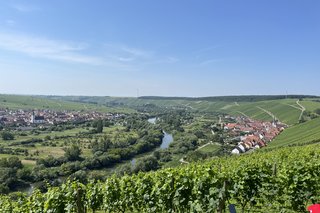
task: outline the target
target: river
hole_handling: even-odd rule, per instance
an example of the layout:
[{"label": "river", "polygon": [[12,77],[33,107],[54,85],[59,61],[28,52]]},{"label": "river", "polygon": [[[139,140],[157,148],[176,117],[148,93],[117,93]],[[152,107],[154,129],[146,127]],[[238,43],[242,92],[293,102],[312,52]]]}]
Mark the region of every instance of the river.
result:
[{"label": "river", "polygon": [[163,130],[164,136],[162,140],[162,144],[160,145],[160,149],[164,149],[168,148],[171,142],[173,142],[173,137],[172,135],[167,133],[164,131]]},{"label": "river", "polygon": [[[173,136],[170,134],[164,131],[163,130],[164,136],[162,140],[162,142],[160,146],[160,149],[165,149],[169,147],[170,143],[174,142],[173,141]],[[149,118],[148,121],[149,123],[154,124],[156,123],[157,119],[158,118]]]},{"label": "river", "polygon": [[[170,134],[164,131],[163,130],[164,137],[162,138],[162,142],[159,149],[165,149],[169,147],[170,143],[174,142],[173,141],[173,136]],[[156,123],[157,118],[149,118],[148,121],[149,123],[154,124]],[[138,159],[134,158],[130,161],[132,166],[134,166],[137,160]]]}]

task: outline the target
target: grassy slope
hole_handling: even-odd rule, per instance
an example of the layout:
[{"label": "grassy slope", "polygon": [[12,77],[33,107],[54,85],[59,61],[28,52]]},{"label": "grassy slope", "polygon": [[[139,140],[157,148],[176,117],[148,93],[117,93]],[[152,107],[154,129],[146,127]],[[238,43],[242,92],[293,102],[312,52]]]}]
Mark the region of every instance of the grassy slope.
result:
[{"label": "grassy slope", "polygon": [[300,104],[301,104],[309,111],[313,112],[315,110],[320,108],[320,102],[316,102],[311,100],[303,100],[305,101],[301,101]]},{"label": "grassy slope", "polygon": [[216,144],[210,144],[198,150],[201,152],[204,153],[213,153],[219,150],[220,148],[220,146]]},{"label": "grassy slope", "polygon": [[298,125],[296,125],[287,129],[282,133],[273,141],[270,143],[268,147],[272,147],[281,146],[292,144],[299,143],[309,142],[313,140],[320,140],[320,118],[317,118]]}]

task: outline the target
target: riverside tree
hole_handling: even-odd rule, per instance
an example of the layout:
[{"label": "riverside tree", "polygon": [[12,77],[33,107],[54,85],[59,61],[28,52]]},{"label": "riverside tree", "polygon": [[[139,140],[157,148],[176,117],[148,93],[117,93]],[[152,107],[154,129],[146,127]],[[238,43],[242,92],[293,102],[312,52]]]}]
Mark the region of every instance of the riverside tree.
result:
[{"label": "riverside tree", "polygon": [[3,131],[5,132],[2,132],[1,136],[3,140],[14,140],[14,135],[11,133],[7,131]]},{"label": "riverside tree", "polygon": [[76,161],[81,159],[80,154],[81,156],[82,151],[79,146],[78,146],[74,144],[70,147],[65,149],[65,153],[64,155],[67,159],[69,161]]}]

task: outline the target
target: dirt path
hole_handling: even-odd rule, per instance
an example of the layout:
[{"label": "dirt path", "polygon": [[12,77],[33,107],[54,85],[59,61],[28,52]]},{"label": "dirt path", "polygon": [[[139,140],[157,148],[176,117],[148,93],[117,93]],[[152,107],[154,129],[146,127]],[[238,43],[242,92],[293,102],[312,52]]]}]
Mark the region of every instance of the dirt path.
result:
[{"label": "dirt path", "polygon": [[297,99],[296,104],[300,107],[301,113],[299,117],[299,121],[300,121],[302,117],[304,112],[306,109],[303,105],[300,104],[299,99],[298,101]]},{"label": "dirt path", "polygon": [[186,161],[182,158],[178,161],[181,163],[185,164],[189,164],[190,163]]},{"label": "dirt path", "polygon": [[250,117],[244,113],[240,111],[236,111],[239,113],[248,118]]},{"label": "dirt path", "polygon": [[300,121],[302,117],[304,112],[306,109],[303,105],[300,104],[299,100],[297,100],[296,103],[298,106],[293,105],[289,104],[288,105],[292,107],[301,111],[299,118]]},{"label": "dirt path", "polygon": [[294,105],[288,104],[287,105],[289,106],[299,110],[303,110],[301,108]]},{"label": "dirt path", "polygon": [[190,107],[190,103],[186,104],[184,106],[193,110],[195,109],[191,106]]},{"label": "dirt path", "polygon": [[201,146],[196,149],[197,150],[201,149],[211,144],[213,144],[213,142],[211,141]]},{"label": "dirt path", "polygon": [[280,123],[280,120],[271,112],[261,107],[257,106],[257,108],[258,108],[266,113],[271,116],[274,120],[278,120]]},{"label": "dirt path", "polygon": [[212,135],[215,135],[215,133],[212,129],[211,131]]}]

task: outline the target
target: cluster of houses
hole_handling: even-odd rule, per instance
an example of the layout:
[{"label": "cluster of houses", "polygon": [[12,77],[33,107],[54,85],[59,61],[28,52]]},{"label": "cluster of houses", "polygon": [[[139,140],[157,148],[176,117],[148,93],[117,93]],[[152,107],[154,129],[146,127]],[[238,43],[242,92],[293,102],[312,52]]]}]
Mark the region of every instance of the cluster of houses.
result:
[{"label": "cluster of houses", "polygon": [[30,126],[38,124],[48,124],[50,125],[71,122],[77,123],[94,120],[99,119],[108,119],[110,120],[124,116],[121,114],[103,113],[92,111],[94,112],[72,111],[61,111],[61,112],[50,110],[21,110],[23,109],[16,110],[4,109],[0,109],[0,125],[7,126]]},{"label": "cluster of houses", "polygon": [[285,129],[286,125],[278,121],[274,121],[270,122],[254,120],[246,117],[236,117],[234,123],[228,123],[224,125],[224,130],[228,132],[232,139],[231,141],[238,143],[236,147],[232,150],[231,154],[238,154],[246,152],[252,149],[261,148],[267,145],[267,143],[271,141]]}]

